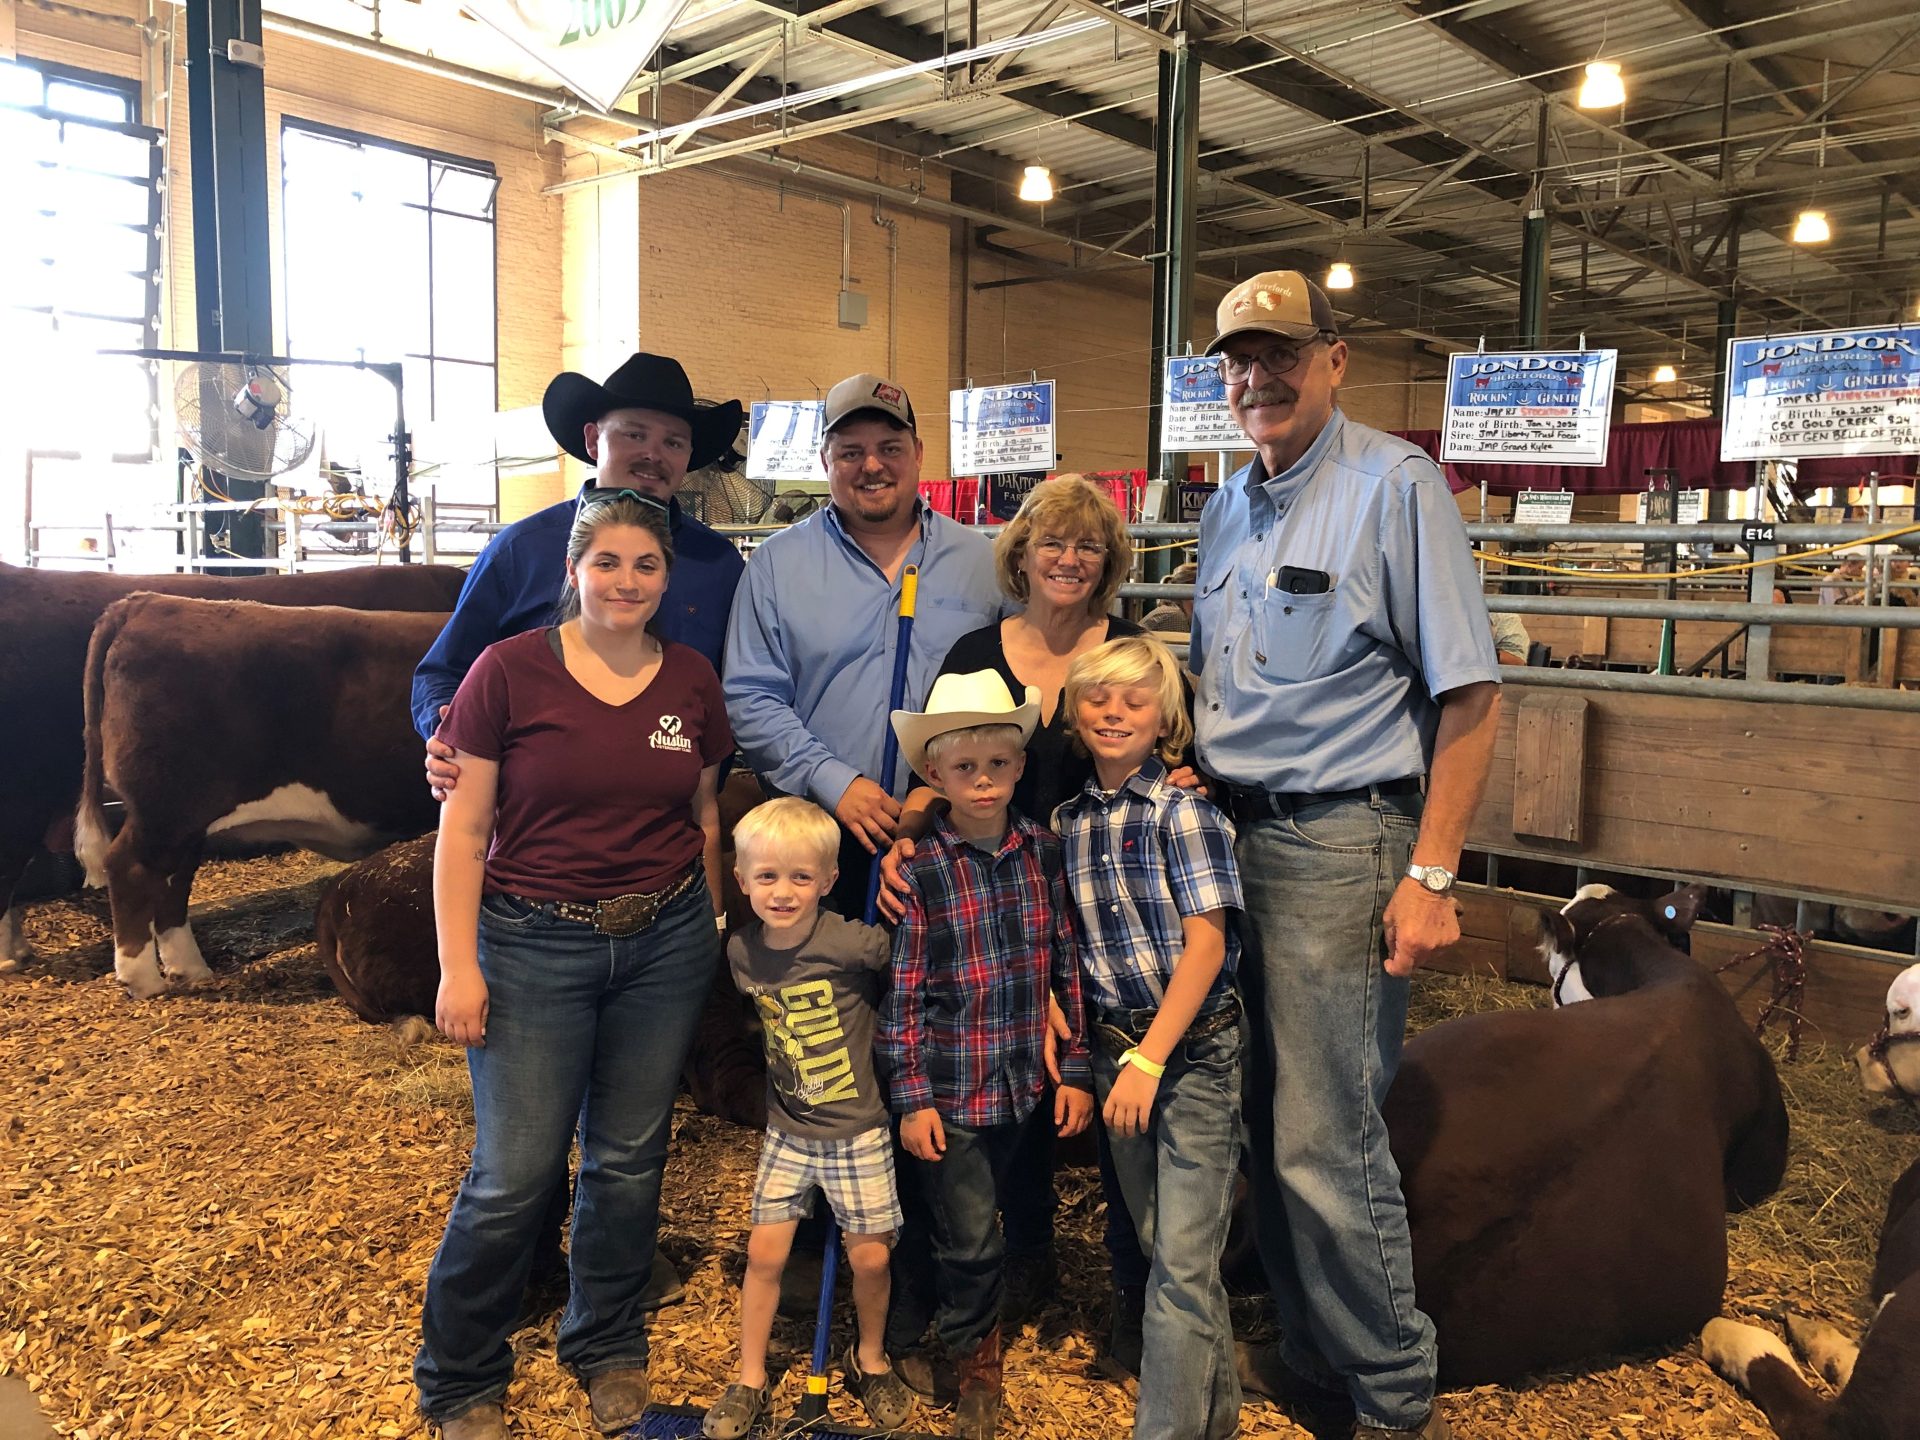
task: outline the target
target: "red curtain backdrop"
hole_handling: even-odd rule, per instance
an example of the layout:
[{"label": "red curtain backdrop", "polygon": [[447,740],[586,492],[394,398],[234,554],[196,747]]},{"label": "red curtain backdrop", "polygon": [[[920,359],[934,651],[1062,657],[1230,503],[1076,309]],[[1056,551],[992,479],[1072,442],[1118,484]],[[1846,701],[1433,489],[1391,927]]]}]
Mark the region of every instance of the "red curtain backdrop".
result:
[{"label": "red curtain backdrop", "polygon": [[[940,480],[923,480],[919,490],[931,507],[940,513],[969,524],[975,523],[975,513],[980,497],[980,482],[976,477]],[[1130,521],[1139,521],[1147,484],[1147,472],[1143,470],[1085,472],[1086,480],[1105,489],[1123,515]]]},{"label": "red curtain backdrop", "polygon": [[[1471,463],[1442,465],[1453,491],[1476,488],[1486,478],[1491,494],[1511,495],[1524,490],[1566,490],[1578,493],[1633,493],[1649,488],[1648,468],[1677,470],[1677,489],[1748,489],[1754,480],[1753,463],[1719,461],[1719,422],[1710,419],[1619,425],[1612,427],[1606,466],[1503,465]],[[1914,484],[1916,458],[1912,456],[1836,457],[1800,460],[1795,488],[1803,492],[1822,487],[1866,484],[1868,473],[1877,472],[1884,483]],[[1436,430],[1397,432],[1438,460],[1441,434]]]}]

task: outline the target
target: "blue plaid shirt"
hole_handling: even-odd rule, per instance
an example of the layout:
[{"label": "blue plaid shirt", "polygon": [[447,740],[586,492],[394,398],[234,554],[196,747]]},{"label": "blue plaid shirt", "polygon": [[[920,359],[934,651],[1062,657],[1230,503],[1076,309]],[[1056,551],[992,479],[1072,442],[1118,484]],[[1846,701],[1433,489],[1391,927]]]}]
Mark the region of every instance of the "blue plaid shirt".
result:
[{"label": "blue plaid shirt", "polygon": [[[1152,756],[1116,791],[1100,790],[1097,775],[1056,811],[1053,822],[1062,839],[1068,882],[1084,940],[1082,959],[1092,1003],[1101,1009],[1157,1009],[1185,944],[1183,917],[1245,907],[1234,852],[1235,832],[1230,820],[1200,795],[1169,783],[1165,765]],[[1240,947],[1235,928],[1228,924],[1224,962],[1201,1009],[1204,1014],[1231,994]]]}]

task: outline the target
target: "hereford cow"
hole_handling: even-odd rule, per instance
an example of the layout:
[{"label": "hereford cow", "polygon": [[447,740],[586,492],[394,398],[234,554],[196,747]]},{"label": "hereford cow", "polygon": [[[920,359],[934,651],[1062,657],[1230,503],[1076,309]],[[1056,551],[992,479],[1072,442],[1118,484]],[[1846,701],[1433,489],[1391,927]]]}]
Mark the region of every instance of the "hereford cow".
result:
[{"label": "hereford cow", "polygon": [[273,605],[339,605],[354,609],[446,612],[453,607],[465,573],[455,567],[432,565],[358,567],[298,574],[240,578],[199,575],[129,575],[24,569],[0,562],[0,735],[6,736],[7,760],[0,772],[0,971],[11,969],[28,956],[13,895],[27,865],[56,831],[63,836],[80,790],[82,762],[82,685],[89,636],[96,620],[111,603],[139,590],[224,599],[246,598]]},{"label": "hereford cow", "polygon": [[1873,1096],[1905,1099],[1909,1104],[1920,1105],[1920,964],[1905,969],[1891,984],[1887,998],[1887,1018],[1878,1036],[1856,1052],[1855,1059],[1864,1089]]},{"label": "hereford cow", "polygon": [[1785,1322],[1795,1347],[1840,1394],[1831,1400],[1815,1395],[1804,1381],[1789,1349],[1767,1330],[1726,1319],[1714,1319],[1702,1332],[1702,1353],[1719,1372],[1748,1391],[1782,1440],[1909,1440],[1920,1431],[1920,1162],[1913,1164],[1894,1184],[1880,1238],[1877,1262],[1867,1300],[1878,1310],[1857,1347],[1829,1326],[1795,1315]]},{"label": "hereford cow", "polygon": [[[91,882],[108,886],[116,950],[115,973],[137,999],[160,993],[169,977],[192,982],[210,974],[186,921],[187,903],[205,835],[217,831],[247,842],[290,842],[336,858],[354,859],[433,826],[437,810],[420,776],[420,745],[409,716],[410,681],[415,666],[445,622],[445,614],[296,608],[140,594],[110,605],[93,632],[85,674],[85,766],[74,840]],[[100,803],[109,785],[125,803],[125,823],[109,846]]]},{"label": "hereford cow", "polygon": [[[316,909],[315,932],[320,957],[341,998],[361,1019],[380,1024],[413,1015],[433,1016],[439,977],[432,900],[433,835],[396,844],[344,871],[329,884]],[[765,1125],[765,1069],[757,1022],[722,968],[718,973],[688,1060],[685,1078],[691,1096],[701,1111],[757,1129]],[[763,797],[756,778],[738,771],[724,785],[721,795],[724,900],[731,925],[743,924],[752,915],[731,873],[731,834],[735,822]]]},{"label": "hereford cow", "polygon": [[1531,1372],[1659,1344],[1696,1331],[1720,1310],[1727,1270],[1726,1215],[1771,1195],[1785,1170],[1788,1122],[1773,1064],[1715,978],[1669,943],[1692,926],[1703,893],[1692,887],[1652,901],[1588,892],[1543,919],[1543,948],[1556,975],[1574,972],[1559,994],[1602,997],[1552,1010],[1512,1010],[1465,1016],[1412,1036],[1383,1109],[1408,1206],[1417,1293],[1437,1327],[1441,1379],[1450,1385],[1508,1382]]}]

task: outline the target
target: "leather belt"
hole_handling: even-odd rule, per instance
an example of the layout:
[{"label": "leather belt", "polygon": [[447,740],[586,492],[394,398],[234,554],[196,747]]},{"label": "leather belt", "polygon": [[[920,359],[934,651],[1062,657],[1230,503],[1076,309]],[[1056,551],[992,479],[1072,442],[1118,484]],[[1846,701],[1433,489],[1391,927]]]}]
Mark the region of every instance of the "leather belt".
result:
[{"label": "leather belt", "polygon": [[1329,792],[1279,792],[1231,784],[1227,785],[1229,810],[1236,821],[1284,818],[1303,808],[1342,801],[1369,800],[1379,797],[1420,793],[1423,787],[1422,776],[1408,776],[1367,786]]},{"label": "leather belt", "polygon": [[[1143,1039],[1158,1013],[1157,1009],[1110,1009],[1097,1011],[1091,1027],[1092,1037],[1116,1060]],[[1182,1043],[1207,1038],[1237,1024],[1243,1012],[1238,996],[1229,996],[1225,1004],[1215,1010],[1198,1016],[1181,1038]]]},{"label": "leather belt", "polygon": [[628,937],[652,927],[664,907],[686,892],[701,873],[701,863],[695,862],[679,878],[663,888],[650,892],[628,894],[592,902],[538,900],[519,896],[512,897],[532,907],[544,910],[560,919],[591,926],[598,933],[614,937]]}]

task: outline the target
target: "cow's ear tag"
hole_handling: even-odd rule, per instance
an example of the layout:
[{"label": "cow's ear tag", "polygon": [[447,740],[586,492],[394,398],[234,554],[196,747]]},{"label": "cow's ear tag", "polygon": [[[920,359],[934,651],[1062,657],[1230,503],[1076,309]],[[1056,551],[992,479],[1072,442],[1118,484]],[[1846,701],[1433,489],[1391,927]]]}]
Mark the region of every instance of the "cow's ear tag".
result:
[{"label": "cow's ear tag", "polygon": [[1670,904],[1664,907],[1664,913],[1666,919],[1673,920],[1677,919],[1677,908]]}]

